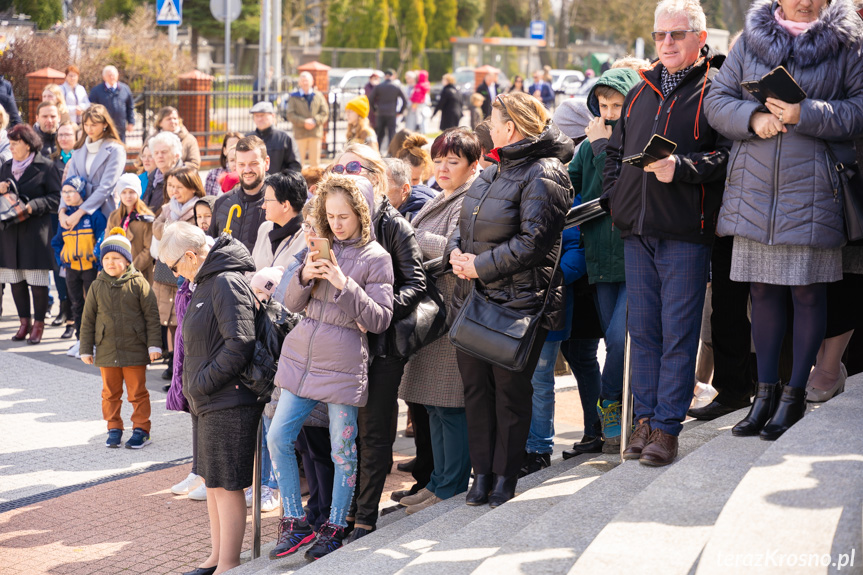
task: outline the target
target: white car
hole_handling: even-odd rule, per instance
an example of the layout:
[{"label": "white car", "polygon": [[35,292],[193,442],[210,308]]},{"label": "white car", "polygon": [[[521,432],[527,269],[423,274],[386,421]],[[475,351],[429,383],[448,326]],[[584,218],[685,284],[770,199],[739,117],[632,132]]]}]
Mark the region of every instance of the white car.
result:
[{"label": "white car", "polygon": [[555,93],[567,93],[567,91],[578,87],[584,82],[585,78],[584,74],[580,71],[576,70],[552,69],[550,72],[552,76],[552,88]]}]

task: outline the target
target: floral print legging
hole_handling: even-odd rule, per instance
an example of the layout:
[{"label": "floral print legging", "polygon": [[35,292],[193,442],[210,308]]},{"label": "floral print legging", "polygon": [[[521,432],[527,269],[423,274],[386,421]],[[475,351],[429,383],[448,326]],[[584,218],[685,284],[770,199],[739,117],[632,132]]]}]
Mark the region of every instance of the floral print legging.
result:
[{"label": "floral print legging", "polygon": [[[305,420],[319,401],[297,396],[283,389],[267,437],[267,443],[282,499],[285,517],[301,518],[305,516],[301,498],[299,473],[294,444]],[[335,474],[329,523],[343,527],[347,526],[346,518],[348,514],[356,483],[357,461],[356,437],[358,407],[328,403],[332,457],[335,467]]]}]

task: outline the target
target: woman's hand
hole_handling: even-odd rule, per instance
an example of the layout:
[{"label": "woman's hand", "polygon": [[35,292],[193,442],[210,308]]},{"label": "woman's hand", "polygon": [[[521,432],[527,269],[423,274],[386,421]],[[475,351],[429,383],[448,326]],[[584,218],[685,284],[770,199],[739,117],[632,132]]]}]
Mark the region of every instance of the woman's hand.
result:
[{"label": "woman's hand", "polygon": [[302,269],[301,278],[303,285],[308,285],[311,281],[322,278],[322,262],[325,260],[319,260],[315,261],[314,257],[320,253],[317,250],[308,252],[305,264]]},{"label": "woman's hand", "polygon": [[790,104],[774,98],[767,98],[766,103],[768,110],[778,119],[780,123],[792,125],[797,124],[800,120],[801,108],[800,104]]},{"label": "woman's hand", "polygon": [[28,203],[25,208],[25,210],[28,215],[32,215],[33,211],[32,205]]},{"label": "woman's hand", "polygon": [[150,360],[151,362],[155,362],[161,358],[162,356],[161,352],[153,352],[149,354]]},{"label": "woman's hand", "polygon": [[321,277],[327,280],[339,291],[343,290],[346,284],[347,278],[343,273],[338,264],[334,253],[331,252],[332,260],[320,260],[321,265]]},{"label": "woman's hand", "polygon": [[91,355],[82,355],[81,358],[82,362],[88,365],[93,365],[94,363],[94,357]]},{"label": "woman's hand", "polygon": [[475,268],[475,261],[476,255],[468,253],[463,253],[459,252],[459,255],[455,257],[451,256],[451,262],[453,266],[453,271],[460,279],[478,279],[478,275]]},{"label": "woman's hand", "polygon": [[9,190],[9,183],[6,181],[2,181],[4,182],[0,182],[0,195],[7,193]]},{"label": "woman's hand", "polygon": [[74,228],[79,222],[85,213],[84,210],[80,208],[71,215],[66,215],[64,224],[62,216],[66,214],[61,214],[59,222],[64,229],[70,230]]},{"label": "woman's hand", "polygon": [[658,181],[665,183],[672,183],[677,163],[675,157],[672,155],[667,158],[654,162],[644,167],[644,171],[648,173],[654,173]]},{"label": "woman's hand", "polygon": [[769,139],[781,132],[787,132],[787,130],[777,117],[770,113],[758,112],[752,115],[750,122],[750,126],[755,133],[762,139]]}]

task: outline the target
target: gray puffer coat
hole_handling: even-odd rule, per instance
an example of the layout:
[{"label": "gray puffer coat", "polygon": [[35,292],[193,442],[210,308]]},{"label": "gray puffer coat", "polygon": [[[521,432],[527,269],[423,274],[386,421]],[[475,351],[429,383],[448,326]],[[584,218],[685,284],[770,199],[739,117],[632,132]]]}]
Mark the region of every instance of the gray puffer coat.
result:
[{"label": "gray puffer coat", "polygon": [[[808,31],[794,38],[774,19],[777,4],[771,0],[758,0],[749,10],[744,34],[734,46],[705,99],[704,108],[710,123],[716,130],[734,141],[717,231],[719,235],[744,237],[767,245],[800,245],[821,248],[837,248],[845,242],[841,199],[838,195],[838,181],[824,141],[829,140],[839,161],[854,162],[853,146],[850,140],[863,134],[863,61],[860,56],[863,25],[850,0],[832,0]],[[765,141],[750,131],[749,123],[753,113],[767,110],[740,86],[741,82],[759,79],[778,65],[784,65],[808,95],[801,105],[800,122],[795,125],[786,125],[787,131]]]},{"label": "gray puffer coat", "polygon": [[[301,279],[304,266],[300,266],[289,282],[284,303],[291,312],[306,311],[306,317],[287,336],[284,342],[275,381],[278,386],[298,396],[336,404],[363,406],[367,403],[369,355],[367,337],[359,328],[358,323],[371,333],[383,333],[389,327],[393,314],[393,289],[394,275],[391,256],[375,240],[359,246],[360,239],[342,241],[335,239],[332,248],[341,270],[348,279],[344,289],[339,291],[326,280],[317,280],[304,286]],[[370,210],[375,206],[368,197]]]}]

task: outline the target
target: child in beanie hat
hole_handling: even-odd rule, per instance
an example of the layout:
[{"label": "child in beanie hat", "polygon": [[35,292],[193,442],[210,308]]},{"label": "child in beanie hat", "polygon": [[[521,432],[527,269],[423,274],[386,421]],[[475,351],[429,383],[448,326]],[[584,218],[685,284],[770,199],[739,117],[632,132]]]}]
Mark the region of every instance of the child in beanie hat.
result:
[{"label": "child in beanie hat", "polygon": [[[121,415],[123,387],[125,381],[128,398],[133,408],[132,416],[133,432],[125,447],[131,449],[141,448],[150,442],[150,420],[151,408],[146,382],[146,366],[161,357],[161,334],[156,297],[144,276],[132,265],[131,244],[122,228],[112,228],[100,247],[103,269],[92,284],[85,303],[81,325],[81,359],[86,364],[99,366],[103,380],[102,409],[108,428],[107,448],[119,448],[123,433],[123,421]],[[100,333],[95,333],[98,324]]]},{"label": "child in beanie hat", "polygon": [[370,111],[370,103],[368,97],[363,95],[350,100],[346,105],[346,109],[354,112],[361,118],[368,118]]},{"label": "child in beanie hat", "polygon": [[263,303],[267,303],[280,283],[284,274],[284,267],[279,266],[275,267],[269,267],[263,268],[253,275],[251,282],[251,286],[258,300]]}]

